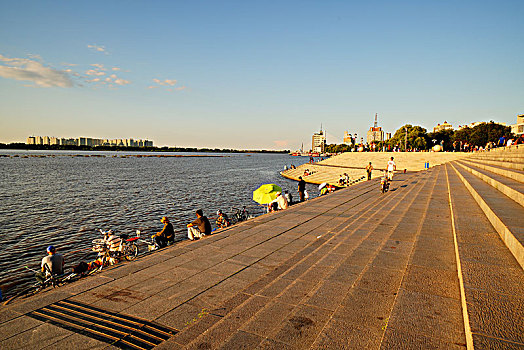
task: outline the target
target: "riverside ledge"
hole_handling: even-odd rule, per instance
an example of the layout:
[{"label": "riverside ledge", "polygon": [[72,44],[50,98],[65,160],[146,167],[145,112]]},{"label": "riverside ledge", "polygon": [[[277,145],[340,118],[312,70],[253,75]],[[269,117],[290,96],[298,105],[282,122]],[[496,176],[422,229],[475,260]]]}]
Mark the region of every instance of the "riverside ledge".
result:
[{"label": "riverside ledge", "polygon": [[182,242],[131,262],[119,265],[88,278],[0,308],[0,349],[47,349],[56,348],[95,349],[136,348],[175,349],[363,349],[477,348],[515,348],[524,346],[524,309],[523,272],[451,166],[443,165],[421,172],[396,175],[388,193],[380,194],[378,180],[368,181],[291,207],[287,210],[260,216],[195,242]]}]

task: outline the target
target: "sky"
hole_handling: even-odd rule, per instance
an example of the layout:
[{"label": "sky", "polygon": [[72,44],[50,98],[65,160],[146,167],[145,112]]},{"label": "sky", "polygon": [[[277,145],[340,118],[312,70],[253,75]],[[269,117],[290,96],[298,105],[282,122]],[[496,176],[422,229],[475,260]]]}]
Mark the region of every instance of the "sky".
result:
[{"label": "sky", "polygon": [[456,126],[478,121],[495,121],[514,125],[517,114],[524,114],[524,1],[458,1],[401,1],[245,1],[46,1],[0,0],[0,143],[24,142],[29,135],[74,137],[150,139],[158,146],[293,150],[311,147],[311,135],[322,127],[326,131],[328,143],[342,143],[344,130],[364,138],[377,112],[379,125],[387,132],[394,132],[404,124],[420,125],[431,131],[436,124],[447,121]]}]

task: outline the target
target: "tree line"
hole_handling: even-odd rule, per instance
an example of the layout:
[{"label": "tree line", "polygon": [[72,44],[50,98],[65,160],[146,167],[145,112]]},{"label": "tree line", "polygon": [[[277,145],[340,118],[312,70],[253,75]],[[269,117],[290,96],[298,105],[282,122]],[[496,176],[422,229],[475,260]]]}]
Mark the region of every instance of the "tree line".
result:
[{"label": "tree line", "polygon": [[[444,151],[452,151],[458,143],[467,144],[473,147],[484,147],[491,142],[497,144],[502,136],[505,140],[516,137],[511,132],[511,127],[505,126],[491,121],[488,123],[484,122],[473,127],[466,127],[459,130],[448,129],[435,132],[428,133],[426,129],[420,126],[416,126],[409,124],[404,125],[395,132],[391,139],[375,143],[375,150],[379,151],[384,149],[391,150],[397,148],[402,151],[406,150],[417,150],[422,151],[431,149],[435,145],[441,145]],[[326,146],[326,152],[331,153],[338,153],[350,151],[361,146],[369,150],[373,149],[373,145],[361,145],[331,144]]]}]

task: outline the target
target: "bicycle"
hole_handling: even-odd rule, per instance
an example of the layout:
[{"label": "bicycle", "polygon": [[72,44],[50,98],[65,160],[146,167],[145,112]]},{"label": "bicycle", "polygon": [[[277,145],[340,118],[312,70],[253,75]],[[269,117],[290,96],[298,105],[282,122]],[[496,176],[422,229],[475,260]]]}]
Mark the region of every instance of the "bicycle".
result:
[{"label": "bicycle", "polygon": [[[137,231],[138,236],[129,238],[129,234],[120,234],[119,237],[120,241],[118,247],[115,249],[111,249],[110,242],[108,242],[106,238],[102,239],[96,239],[92,241],[93,245],[93,251],[101,253],[105,253],[110,258],[118,259],[119,258],[124,258],[129,261],[134,260],[137,256],[139,252],[139,249],[135,242],[139,239],[139,231]],[[107,231],[103,231],[100,229],[99,231],[107,238],[111,237],[113,234],[112,230]]]},{"label": "bicycle", "polygon": [[[31,296],[35,295],[47,287],[51,287],[56,288],[64,284],[73,280],[74,278],[80,276],[76,273],[64,274],[58,275],[51,273],[48,266],[44,264],[44,268],[46,273],[46,277],[43,281],[38,281],[30,286],[20,291],[14,295],[4,301],[3,305],[7,305],[12,301],[18,298],[27,298]],[[24,267],[36,274],[38,272],[26,266]]]},{"label": "bicycle", "polygon": [[381,192],[384,193],[388,191],[389,189],[390,184],[387,178],[382,178],[381,181]]},{"label": "bicycle", "polygon": [[231,216],[231,224],[234,224],[240,222],[245,221],[249,218],[249,214],[244,205],[242,210],[234,207],[232,207],[233,213]]}]

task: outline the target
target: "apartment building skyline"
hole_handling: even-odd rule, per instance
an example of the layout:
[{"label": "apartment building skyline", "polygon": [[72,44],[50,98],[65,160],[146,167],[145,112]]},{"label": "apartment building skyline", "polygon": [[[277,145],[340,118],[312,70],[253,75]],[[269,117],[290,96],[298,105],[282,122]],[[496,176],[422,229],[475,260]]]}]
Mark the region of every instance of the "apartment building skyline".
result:
[{"label": "apartment building skyline", "polygon": [[88,146],[92,147],[101,146],[130,147],[153,147],[153,141],[140,139],[136,140],[132,138],[126,139],[104,139],[83,137],[73,138],[63,138],[44,136],[29,136],[27,139],[26,144],[33,145],[57,145],[80,146]]}]

